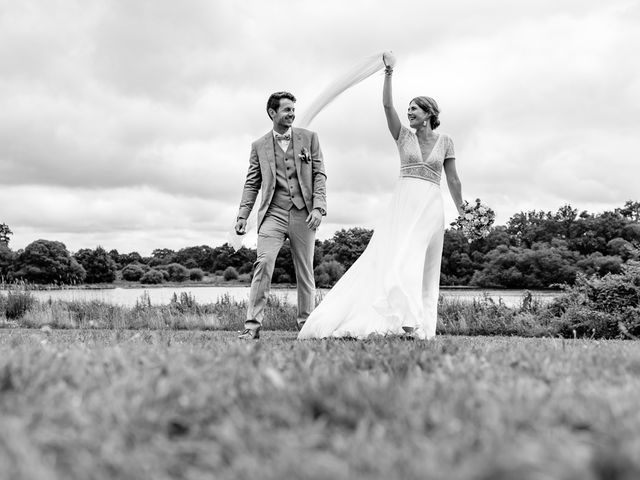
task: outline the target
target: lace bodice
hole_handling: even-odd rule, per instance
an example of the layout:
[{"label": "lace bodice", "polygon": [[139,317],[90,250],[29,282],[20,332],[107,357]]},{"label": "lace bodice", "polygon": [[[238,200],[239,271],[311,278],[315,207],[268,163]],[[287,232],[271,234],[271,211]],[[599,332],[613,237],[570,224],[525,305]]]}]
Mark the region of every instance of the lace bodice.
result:
[{"label": "lace bodice", "polygon": [[398,148],[401,163],[400,172],[400,177],[413,177],[423,179],[439,185],[444,160],[448,158],[455,158],[455,154],[453,142],[449,136],[445,134],[439,134],[437,139],[429,156],[425,161],[422,156],[417,137],[413,131],[403,125],[396,143]]}]

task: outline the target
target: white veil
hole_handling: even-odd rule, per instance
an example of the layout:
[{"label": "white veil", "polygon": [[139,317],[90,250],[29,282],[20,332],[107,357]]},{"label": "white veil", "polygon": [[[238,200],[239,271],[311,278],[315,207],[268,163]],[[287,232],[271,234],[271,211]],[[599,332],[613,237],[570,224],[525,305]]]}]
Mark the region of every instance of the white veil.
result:
[{"label": "white veil", "polygon": [[362,59],[328,85],[309,106],[298,123],[299,127],[306,128],[314,118],[336,98],[349,88],[359,83],[370,76],[384,68],[383,57],[383,52],[366,57]]},{"label": "white veil", "polygon": [[[335,99],[345,91],[351,87],[359,83],[385,67],[383,60],[383,52],[363,58],[328,85],[309,106],[303,114],[301,119],[296,123],[303,128],[307,128],[314,118]],[[248,219],[246,231],[245,235],[238,235],[233,227],[230,232],[227,239],[229,244],[236,250],[244,246],[254,246],[257,240],[256,221],[256,209],[254,208]]]}]

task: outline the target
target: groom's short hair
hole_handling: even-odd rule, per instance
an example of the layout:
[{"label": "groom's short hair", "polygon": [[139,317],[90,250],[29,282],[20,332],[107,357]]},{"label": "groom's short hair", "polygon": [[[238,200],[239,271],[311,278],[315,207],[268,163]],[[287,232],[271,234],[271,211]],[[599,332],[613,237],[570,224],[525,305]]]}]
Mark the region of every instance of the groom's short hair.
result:
[{"label": "groom's short hair", "polygon": [[267,102],[267,113],[270,119],[269,110],[272,109],[277,112],[280,105],[280,100],[284,98],[288,99],[295,103],[296,99],[294,95],[289,92],[285,91],[275,92],[275,93],[271,94]]}]

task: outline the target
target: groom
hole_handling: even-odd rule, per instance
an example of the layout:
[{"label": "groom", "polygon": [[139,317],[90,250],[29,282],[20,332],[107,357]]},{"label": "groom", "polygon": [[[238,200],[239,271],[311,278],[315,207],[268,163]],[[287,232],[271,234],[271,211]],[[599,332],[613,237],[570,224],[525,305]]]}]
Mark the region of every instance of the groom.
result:
[{"label": "groom", "polygon": [[257,222],[258,233],[257,252],[245,325],[240,338],[248,340],[258,339],[276,258],[286,238],[290,239],[291,249],[297,281],[298,310],[297,315],[297,325],[300,329],[315,306],[315,287],[313,267],[315,232],[326,212],[326,176],[317,133],[291,126],[295,118],[295,98],[290,92],[277,92],[268,97],[267,112],[273,124],[273,129],[252,144],[248,170],[241,201],[235,229],[238,234],[246,234],[246,223],[261,188],[262,193]]}]

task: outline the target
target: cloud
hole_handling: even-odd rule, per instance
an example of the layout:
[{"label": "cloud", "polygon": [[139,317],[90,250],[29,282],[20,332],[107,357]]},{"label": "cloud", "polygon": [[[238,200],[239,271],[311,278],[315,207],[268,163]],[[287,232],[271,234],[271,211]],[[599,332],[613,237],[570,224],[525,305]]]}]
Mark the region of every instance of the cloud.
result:
[{"label": "cloud", "polygon": [[13,206],[3,213],[3,221],[10,225],[13,231],[12,246],[19,248],[38,238],[56,239],[64,242],[70,250],[101,245],[108,249],[115,248],[124,251],[139,250],[147,255],[154,248],[162,247],[179,249],[195,241],[199,244],[212,244],[212,238],[223,236],[231,227],[235,210],[223,202],[168,194],[146,187],[134,189],[77,189],[72,191],[61,188],[20,186],[0,189],[0,204]]},{"label": "cloud", "polygon": [[[595,211],[613,208],[638,195],[635,179],[640,173],[635,157],[640,149],[635,129],[640,108],[640,73],[632,60],[640,38],[638,2],[562,1],[514,2],[495,0],[481,3],[461,0],[439,4],[401,0],[397,2],[343,1],[211,2],[203,0],[150,2],[53,0],[4,4],[0,24],[0,221],[9,223],[15,233],[11,244],[18,248],[41,236],[66,241],[73,250],[98,244],[123,251],[222,243],[236,213],[248,162],[250,142],[270,129],[264,108],[269,92],[288,88],[296,94],[300,114],[328,84],[364,57],[391,48],[399,58],[394,78],[394,100],[402,119],[410,98],[424,93],[436,98],[442,110],[442,130],[454,138],[465,196],[480,197],[494,207],[501,223],[518,210],[556,209],[564,203]],[[380,98],[383,77],[378,73],[332,102],[310,125],[319,135],[327,166],[329,214],[318,236],[326,238],[339,228],[372,225],[394,186],[398,164],[397,149],[387,130]],[[456,214],[449,198],[444,198],[447,220]]]}]

